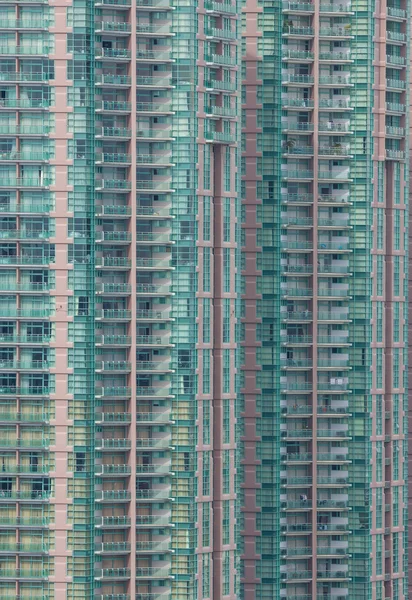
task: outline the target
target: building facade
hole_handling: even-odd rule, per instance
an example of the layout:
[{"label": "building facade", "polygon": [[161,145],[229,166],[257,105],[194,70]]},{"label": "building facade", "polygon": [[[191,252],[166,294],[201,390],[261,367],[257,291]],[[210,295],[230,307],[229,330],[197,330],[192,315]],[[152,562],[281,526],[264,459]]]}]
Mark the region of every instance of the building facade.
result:
[{"label": "building facade", "polygon": [[185,600],[236,596],[235,541],[235,497],[236,301],[239,261],[237,238],[239,213],[238,206],[238,11],[236,3],[180,0],[0,0],[0,424],[0,598],[5,599]]},{"label": "building facade", "polygon": [[242,185],[244,241],[244,312],[245,332],[243,398],[242,587],[244,600],[283,598],[295,600],[396,599],[407,598],[407,301],[408,195],[409,3],[354,0],[350,2],[280,2],[248,0],[243,4],[242,77],[243,134]]}]

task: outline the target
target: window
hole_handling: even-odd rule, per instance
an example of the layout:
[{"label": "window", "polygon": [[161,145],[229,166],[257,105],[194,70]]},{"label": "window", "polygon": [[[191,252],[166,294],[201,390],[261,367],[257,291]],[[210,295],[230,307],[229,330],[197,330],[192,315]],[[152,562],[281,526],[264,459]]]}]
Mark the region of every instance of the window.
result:
[{"label": "window", "polygon": [[223,201],[223,242],[230,242],[231,232],[231,198],[224,198]]},{"label": "window", "polygon": [[226,494],[230,493],[230,451],[228,450],[223,450],[223,465],[222,469],[223,489],[223,493]]},{"label": "window", "polygon": [[211,323],[210,319],[211,313],[211,300],[208,298],[203,298],[203,321],[202,325],[203,331],[203,343],[210,343],[210,333]]},{"label": "window", "polygon": [[204,241],[210,241],[211,231],[211,199],[208,195],[203,198],[203,237]]},{"label": "window", "polygon": [[222,400],[223,404],[223,443],[230,443],[230,402],[232,402],[228,399],[224,399]]},{"label": "window", "polygon": [[211,189],[211,146],[206,144],[203,148],[203,185],[204,189]]},{"label": "window", "polygon": [[223,352],[223,394],[229,394],[230,392],[231,375],[230,370],[230,349],[224,349]]},{"label": "window", "polygon": [[208,400],[203,400],[202,404],[203,408],[203,417],[202,421],[203,431],[203,444],[210,444],[210,401]]},{"label": "window", "polygon": [[231,256],[231,248],[223,248],[223,266],[224,288],[223,292],[227,293],[230,292],[231,284],[230,262]]},{"label": "window", "polygon": [[203,292],[210,292],[211,274],[211,248],[207,247],[203,249]]},{"label": "window", "polygon": [[224,169],[224,191],[226,192],[230,192],[231,190],[231,150],[229,146],[226,146],[225,150]]},{"label": "window", "polygon": [[203,394],[209,394],[210,392],[210,350],[204,348],[203,353]]},{"label": "window", "polygon": [[204,502],[202,506],[202,546],[209,546],[210,542],[210,503]]},{"label": "window", "polygon": [[203,454],[203,458],[202,485],[202,492],[204,496],[210,495],[210,452],[206,450]]},{"label": "window", "polygon": [[223,324],[222,339],[223,343],[228,343],[230,340],[230,327],[231,305],[231,299],[225,298],[223,301]]}]

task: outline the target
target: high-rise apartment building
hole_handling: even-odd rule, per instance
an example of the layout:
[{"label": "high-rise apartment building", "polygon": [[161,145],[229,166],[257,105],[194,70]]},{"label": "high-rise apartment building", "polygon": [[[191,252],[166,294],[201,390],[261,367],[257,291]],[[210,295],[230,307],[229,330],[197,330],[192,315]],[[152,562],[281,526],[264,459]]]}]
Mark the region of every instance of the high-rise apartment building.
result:
[{"label": "high-rise apartment building", "polygon": [[407,597],[406,409],[408,121],[409,4],[405,0],[297,3],[268,0],[227,0],[0,0],[0,531],[0,600],[64,600],[402,600]]},{"label": "high-rise apartment building", "polygon": [[242,596],[243,600],[393,600],[407,597],[407,496],[406,425],[408,186],[408,76],[410,3],[402,0],[285,2],[246,0],[243,5],[242,94],[244,136],[243,145],[244,258],[245,322],[244,410],[242,520],[243,551]]},{"label": "high-rise apartment building", "polygon": [[0,0],[0,471],[0,598],[7,599],[191,600],[197,598],[236,598],[234,513],[235,509],[236,287],[238,211],[237,205],[238,73],[238,10],[235,2],[171,0]]}]

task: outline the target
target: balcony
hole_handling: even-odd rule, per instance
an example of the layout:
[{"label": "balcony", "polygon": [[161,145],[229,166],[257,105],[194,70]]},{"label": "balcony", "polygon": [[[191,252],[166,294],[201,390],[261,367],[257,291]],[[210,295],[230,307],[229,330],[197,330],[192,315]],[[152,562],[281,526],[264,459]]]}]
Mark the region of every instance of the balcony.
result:
[{"label": "balcony", "polygon": [[[49,572],[40,568],[38,569],[0,569],[0,579],[21,580],[47,580],[49,576]],[[17,598],[17,595],[12,597]]]},{"label": "balcony", "polygon": [[156,553],[160,554],[174,551],[170,547],[170,541],[142,541],[136,540],[135,545],[137,555],[138,554]]},{"label": "balcony", "polygon": [[95,157],[96,164],[101,164],[105,166],[112,165],[129,165],[132,160],[131,154],[121,153],[103,153],[101,154],[97,153]]},{"label": "balcony", "polygon": [[107,33],[124,33],[129,34],[131,31],[131,24],[127,22],[123,21],[95,21],[95,32],[98,33],[102,32]]},{"label": "balcony", "polygon": [[318,335],[318,339],[317,337],[318,344],[325,345],[350,346],[351,344],[348,336],[328,335]]},{"label": "balcony", "polygon": [[11,19],[8,17],[4,21],[0,23],[0,29],[25,29],[29,30],[34,29],[47,29],[51,26],[51,22],[47,18],[34,16],[34,18],[15,19]]},{"label": "balcony", "polygon": [[123,335],[97,335],[95,338],[96,345],[100,346],[115,347],[117,346],[126,347],[130,346],[132,342],[131,336]]},{"label": "balcony", "polygon": [[126,490],[105,490],[101,491],[95,491],[95,498],[96,502],[127,502],[131,500],[131,492]]},{"label": "balcony", "polygon": [[49,501],[51,497],[51,492],[31,491],[3,491],[0,497],[0,501],[8,501],[12,500],[21,501],[26,501],[30,503],[45,502]]},{"label": "balcony", "polygon": [[95,138],[112,139],[130,139],[132,134],[131,129],[126,128],[114,127],[97,127],[95,131]]},{"label": "balcony", "polygon": [[0,344],[27,344],[31,345],[33,344],[48,345],[52,340],[51,336],[39,335],[20,335],[8,334],[0,335]]},{"label": "balcony", "polygon": [[282,170],[282,179],[285,181],[306,181],[310,182],[313,178],[314,174],[312,170],[301,169],[297,171],[287,170]]},{"label": "balcony", "polygon": [[345,25],[332,27],[320,27],[319,34],[320,38],[345,38],[349,39],[353,37],[351,29],[351,26],[349,24]]},{"label": "balcony", "polygon": [[311,453],[288,453],[286,454],[281,454],[281,462],[288,464],[310,464],[313,458]]},{"label": "balcony", "polygon": [[204,54],[204,58],[205,62],[222,66],[236,66],[237,64],[236,58],[230,55],[223,55],[212,53],[214,54]]},{"label": "balcony", "polygon": [[332,251],[336,253],[340,251],[347,252],[352,252],[352,248],[350,248],[350,241],[333,242],[335,241],[324,241],[318,240],[318,251],[323,252]]},{"label": "balcony", "polygon": [[95,550],[96,554],[108,553],[113,554],[123,554],[131,552],[131,544],[128,542],[107,542],[103,543],[95,543]]},{"label": "balcony", "polygon": [[106,398],[124,398],[126,399],[131,397],[131,388],[123,386],[119,386],[115,387],[95,387],[95,393],[96,397],[108,399]]},{"label": "balcony", "polygon": [[282,13],[310,14],[314,12],[314,6],[312,3],[302,2],[286,2],[288,1],[282,3]]},{"label": "balcony", "polygon": [[131,216],[131,207],[124,205],[108,205],[96,205],[96,216],[103,217],[110,217],[127,218]]},{"label": "balcony", "polygon": [[95,474],[98,476],[110,476],[115,475],[122,476],[126,476],[131,474],[131,469],[130,465],[126,464],[102,464],[95,466]]},{"label": "balcony", "polygon": [[136,526],[141,528],[154,527],[162,528],[171,526],[170,521],[170,517],[166,515],[159,516],[153,515],[136,515]]},{"label": "balcony", "polygon": [[96,293],[102,295],[106,294],[111,296],[119,294],[120,295],[129,295],[131,292],[131,284],[125,283],[96,283],[95,288]]},{"label": "balcony", "polygon": [[282,53],[282,61],[288,61],[295,62],[307,61],[311,62],[314,58],[314,53],[310,51],[296,50],[288,50],[284,49]]},{"label": "balcony", "polygon": [[301,524],[295,524],[281,525],[281,533],[285,535],[291,534],[295,534],[306,535],[312,531],[312,525],[309,523],[303,523]]},{"label": "balcony", "polygon": [[148,476],[163,476],[172,474],[171,469],[171,464],[137,464],[136,467],[136,475],[139,476],[143,475]]},{"label": "balcony", "polygon": [[386,79],[386,84],[387,88],[388,88],[396,90],[405,90],[406,88],[406,84],[405,80],[389,78]]},{"label": "balcony", "polygon": [[234,81],[229,81],[212,79],[210,80],[204,80],[204,87],[209,91],[216,91],[235,92],[237,88],[237,83]]},{"label": "balcony", "polygon": [[402,9],[392,6],[387,6],[387,15],[392,18],[396,19],[400,19],[402,20],[406,18],[406,11]]},{"label": "balcony", "polygon": [[281,344],[284,345],[310,345],[314,342],[312,336],[308,335],[296,336],[298,335],[282,335],[281,338]]},{"label": "balcony", "polygon": [[292,406],[282,407],[282,414],[286,416],[295,417],[306,416],[310,416],[312,415],[313,407],[309,405],[296,405]]},{"label": "balcony", "polygon": [[283,74],[282,77],[282,85],[293,86],[293,85],[306,87],[312,85],[314,82],[314,77],[311,75],[303,75],[287,74]]},{"label": "balcony", "polygon": [[281,478],[281,483],[282,487],[310,487],[312,484],[312,477],[291,477],[289,476],[285,478]]},{"label": "balcony", "polygon": [[[282,289],[281,292],[283,298],[291,299],[298,298],[302,298],[309,299],[314,296],[313,295],[313,289],[309,288],[289,288],[285,289]],[[291,336],[294,337],[296,336]]]},{"label": "balcony", "polygon": [[301,205],[307,205],[313,203],[313,194],[283,194],[281,197],[282,204]]},{"label": "balcony", "polygon": [[96,414],[96,423],[103,425],[106,424],[119,423],[123,423],[127,424],[131,422],[131,413],[123,412],[104,412]]},{"label": "balcony", "polygon": [[281,240],[280,244],[282,251],[288,252],[304,252],[313,250],[313,245],[312,241],[303,240],[291,241],[285,240]]},{"label": "balcony", "polygon": [[39,397],[44,396],[48,396],[54,391],[49,388],[38,386],[28,387],[0,387],[0,396],[34,396]]},{"label": "balcony", "polygon": [[131,5],[131,0],[98,0],[94,3],[96,7],[108,7],[112,9],[127,10]]},{"label": "balcony", "polygon": [[204,33],[207,38],[212,38],[220,40],[231,41],[235,41],[237,38],[237,32],[229,29],[221,29],[213,27],[209,28],[210,27],[204,27]]},{"label": "balcony", "polygon": [[[95,104],[95,108],[96,112],[101,112],[118,114],[129,113],[131,112],[131,103],[124,101],[97,101]],[[111,75],[105,75],[110,82],[110,78],[115,77]],[[113,83],[113,85],[120,85],[117,83]]]},{"label": "balcony", "polygon": [[321,3],[319,7],[320,12],[324,14],[328,13],[333,14],[337,13],[341,14],[343,13],[350,14],[352,13],[351,8],[351,3],[349,2],[347,3],[329,3],[331,4],[325,3]]},{"label": "balcony", "polygon": [[96,371],[100,371],[106,373],[116,373],[120,372],[122,373],[126,373],[130,372],[131,368],[131,362],[125,361],[97,361],[95,364]]},{"label": "balcony", "polygon": [[[350,77],[348,74],[347,76],[339,75],[335,76],[331,75],[320,75],[319,80],[319,87],[335,87],[339,86],[346,87],[354,86],[350,81]],[[334,59],[329,59],[332,60]]]},{"label": "balcony", "polygon": [[136,336],[136,346],[143,347],[148,347],[153,346],[157,347],[160,346],[171,347],[172,345],[169,341],[169,337],[164,336],[145,335],[147,336]]},{"label": "balcony", "polygon": [[[286,37],[307,39],[314,37],[314,31],[313,27],[299,27],[287,25],[284,25],[282,31],[282,36]],[[312,7],[312,11],[314,10]]]},{"label": "balcony", "polygon": [[165,76],[166,77],[156,76],[136,76],[136,87],[145,87],[163,89],[175,87],[172,85],[172,81],[171,77]]},{"label": "balcony", "polygon": [[[329,311],[320,311],[318,314],[318,321],[330,321],[334,322],[341,321],[350,321],[349,315],[347,312]],[[330,297],[333,297],[333,292],[329,292],[325,293],[321,296],[328,296],[330,293]],[[335,297],[340,297],[337,293]],[[346,292],[346,289],[341,291]],[[328,363],[331,364],[333,363]]]},{"label": "balcony", "polygon": [[18,187],[27,188],[46,188],[53,184],[52,180],[47,179],[43,178],[19,178],[15,178],[3,179],[0,180],[0,188],[20,188]]},{"label": "balcony", "polygon": [[386,159],[391,160],[402,160],[402,162],[405,158],[405,152],[400,150],[389,149],[385,149],[385,155]]},{"label": "balcony", "polygon": [[96,439],[95,446],[96,450],[102,451],[116,449],[120,449],[127,450],[131,448],[131,440],[126,438],[107,438],[105,439]]},{"label": "balcony", "polygon": [[37,110],[35,109],[44,110],[48,110],[51,106],[49,101],[42,99],[18,99],[7,98],[3,99],[0,99],[0,107],[18,110],[22,109],[25,110]]},{"label": "balcony", "polygon": [[144,502],[152,501],[156,503],[160,501],[167,501],[171,500],[171,492],[167,489],[137,489],[136,492],[135,498],[137,502]]},{"label": "balcony", "polygon": [[142,35],[150,37],[152,36],[157,37],[165,37],[175,35],[171,31],[169,24],[159,25],[144,23],[137,22],[136,27],[136,31],[135,29],[137,35]]},{"label": "balcony", "polygon": [[124,269],[131,269],[131,262],[130,258],[122,257],[100,256],[96,256],[95,263],[99,268],[107,268],[111,270]]},{"label": "balcony", "polygon": [[136,414],[136,420],[138,424],[157,424],[155,423],[163,424],[171,422],[171,417],[170,412],[166,411],[161,412],[145,412]]},{"label": "balcony", "polygon": [[131,521],[130,517],[124,516],[99,516],[95,518],[95,526],[98,528],[109,528],[113,527],[116,528],[122,528],[131,526]]},{"label": "balcony", "polygon": [[295,109],[299,110],[312,109],[314,106],[314,101],[311,99],[302,98],[288,95],[289,94],[282,94],[282,100],[283,106],[285,110],[291,110]]},{"label": "balcony", "polygon": [[11,44],[7,45],[0,45],[0,55],[13,56],[47,56],[51,51],[49,47],[45,45],[41,44],[35,44],[28,46],[21,46]]},{"label": "balcony", "polygon": [[219,14],[223,14],[236,15],[236,6],[228,2],[219,2],[211,0],[204,0],[204,7],[207,12],[214,12]]},{"label": "balcony", "polygon": [[136,579],[155,579],[160,580],[168,578],[172,578],[168,567],[162,567],[164,568],[156,567],[136,567]]},{"label": "balcony", "polygon": [[304,427],[299,429],[290,429],[281,431],[281,438],[284,439],[310,439],[314,436],[312,430],[308,427]]},{"label": "balcony", "polygon": [[[308,369],[312,368],[313,362],[311,359],[286,359],[281,361],[281,369],[289,369],[293,370],[300,369]],[[292,407],[288,408],[288,412],[292,411]],[[296,407],[299,408],[301,407]]]},{"label": "balcony", "polygon": [[405,33],[387,30],[386,32],[386,36],[387,40],[391,43],[395,43],[402,44],[406,41],[406,35]]},{"label": "balcony", "polygon": [[386,60],[387,64],[395,67],[399,67],[401,68],[405,66],[406,65],[406,61],[405,57],[401,56],[393,55],[386,55]]},{"label": "balcony", "polygon": [[51,79],[51,75],[48,75],[44,73],[28,72],[21,71],[17,72],[11,71],[4,71],[0,73],[0,82],[17,83],[42,83],[47,82]]},{"label": "balcony", "polygon": [[170,114],[174,114],[171,109],[171,105],[166,99],[165,101],[151,102],[136,102],[136,112],[139,113]]},{"label": "balcony", "polygon": [[313,265],[308,264],[306,265],[282,265],[282,271],[284,275],[301,276],[305,276],[313,273]]},{"label": "balcony", "polygon": [[314,128],[314,124],[309,122],[304,122],[290,121],[288,122],[282,122],[282,131],[285,132],[296,133],[294,134],[313,132]]},{"label": "balcony", "polygon": [[295,501],[281,501],[281,510],[283,511],[287,511],[289,510],[294,512],[296,511],[307,510],[311,510],[312,508],[312,501],[310,500],[297,500]]},{"label": "balcony", "polygon": [[111,579],[116,580],[129,579],[131,575],[131,572],[129,568],[108,568],[106,569],[95,569],[94,575],[95,579],[109,580]]},{"label": "balcony", "polygon": [[306,571],[303,570],[299,571],[281,572],[281,579],[287,583],[298,583],[303,581],[310,582],[312,579],[313,575],[312,571]]},{"label": "balcony", "polygon": [[236,143],[237,139],[236,135],[234,134],[222,131],[205,131],[204,136],[206,141],[215,143],[232,144]]},{"label": "balcony", "polygon": [[131,51],[125,48],[107,48],[104,47],[96,49],[96,57],[95,55],[96,60],[107,60],[124,61],[122,60],[129,61],[131,58]]},{"label": "balcony", "polygon": [[44,423],[49,421],[51,417],[47,413],[39,412],[10,412],[0,411],[0,421],[5,422],[12,422],[10,421],[29,423]]},{"label": "balcony", "polygon": [[171,447],[171,438],[167,437],[163,437],[161,438],[138,438],[136,441],[136,448],[139,449],[149,450],[154,449],[165,449]]},{"label": "balcony", "polygon": [[102,244],[105,243],[115,244],[126,243],[130,243],[132,237],[130,232],[126,231],[96,231],[96,243]]},{"label": "balcony", "polygon": [[124,309],[99,309],[95,311],[95,318],[98,320],[105,321],[103,320],[110,321],[114,320],[117,321],[127,321],[131,319],[131,311]]}]

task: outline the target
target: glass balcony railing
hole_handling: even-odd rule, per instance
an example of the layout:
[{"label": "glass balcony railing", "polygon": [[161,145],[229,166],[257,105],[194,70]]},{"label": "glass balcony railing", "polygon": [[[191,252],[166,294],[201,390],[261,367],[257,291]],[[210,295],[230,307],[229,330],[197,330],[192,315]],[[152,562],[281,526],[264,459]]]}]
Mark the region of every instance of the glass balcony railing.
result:
[{"label": "glass balcony railing", "polygon": [[304,2],[283,2],[282,5],[282,12],[310,12],[310,13],[314,12],[314,6],[312,3]]},{"label": "glass balcony railing", "polygon": [[102,579],[108,579],[106,578],[115,579],[126,579],[130,578],[131,574],[131,569],[124,567],[126,568],[115,568],[95,569],[95,578]]},{"label": "glass balcony railing", "polygon": [[[94,82],[98,85],[131,86],[131,77],[126,75],[102,74],[97,74]],[[99,106],[99,104],[105,106],[115,105],[124,106],[130,106],[130,108],[123,108],[120,110],[131,110],[131,106],[130,103],[124,102],[105,101],[101,101],[96,104]],[[106,110],[110,110],[110,108],[105,108]]]},{"label": "glass balcony railing", "polygon": [[52,50],[47,46],[42,44],[34,45],[28,45],[18,46],[11,44],[8,45],[0,45],[0,55],[11,55],[18,56],[25,55],[23,56],[44,55],[48,55]]},{"label": "glass balcony railing", "polygon": [[103,397],[130,397],[131,392],[131,388],[126,386],[114,386],[98,387],[98,385],[95,389],[96,396]]},{"label": "glass balcony railing", "polygon": [[95,491],[95,499],[98,501],[127,501],[131,499],[131,492],[126,490],[105,490],[101,491]]},{"label": "glass balcony railing", "polygon": [[101,413],[96,413],[96,422],[103,423],[129,423],[131,420],[131,413],[119,412],[114,413],[110,412],[105,412]]},{"label": "glass balcony railing", "polygon": [[103,47],[96,49],[96,59],[99,60],[110,59],[121,60],[123,59],[130,60],[131,56],[131,51],[125,48],[109,48]]},{"label": "glass balcony railing", "polygon": [[97,127],[94,134],[98,137],[117,138],[125,138],[129,139],[131,136],[131,129],[126,128],[114,127]]},{"label": "glass balcony railing", "polygon": [[127,22],[121,21],[99,21],[95,23],[96,31],[110,32],[131,33],[131,24]]},{"label": "glass balcony railing", "polygon": [[131,440],[124,438],[125,439],[119,438],[115,438],[113,439],[96,439],[95,444],[96,449],[102,450],[121,449],[131,449]]},{"label": "glass balcony railing", "polygon": [[114,243],[130,242],[132,238],[131,232],[125,231],[97,231],[96,234],[96,242],[99,243],[107,242]]},{"label": "glass balcony railing", "polygon": [[26,72],[22,71],[18,72],[10,71],[2,71],[0,74],[0,81],[5,82],[44,82],[48,81],[52,78],[51,74],[31,72]]},{"label": "glass balcony railing", "polygon": [[205,54],[204,57],[206,63],[213,63],[218,65],[227,66],[236,66],[237,62],[236,63],[236,58],[230,55],[222,55],[214,53],[210,54]]},{"label": "glass balcony railing", "polygon": [[232,4],[229,2],[219,2],[211,0],[205,0],[204,7],[206,11],[210,11],[229,14],[236,15],[236,5]]}]

